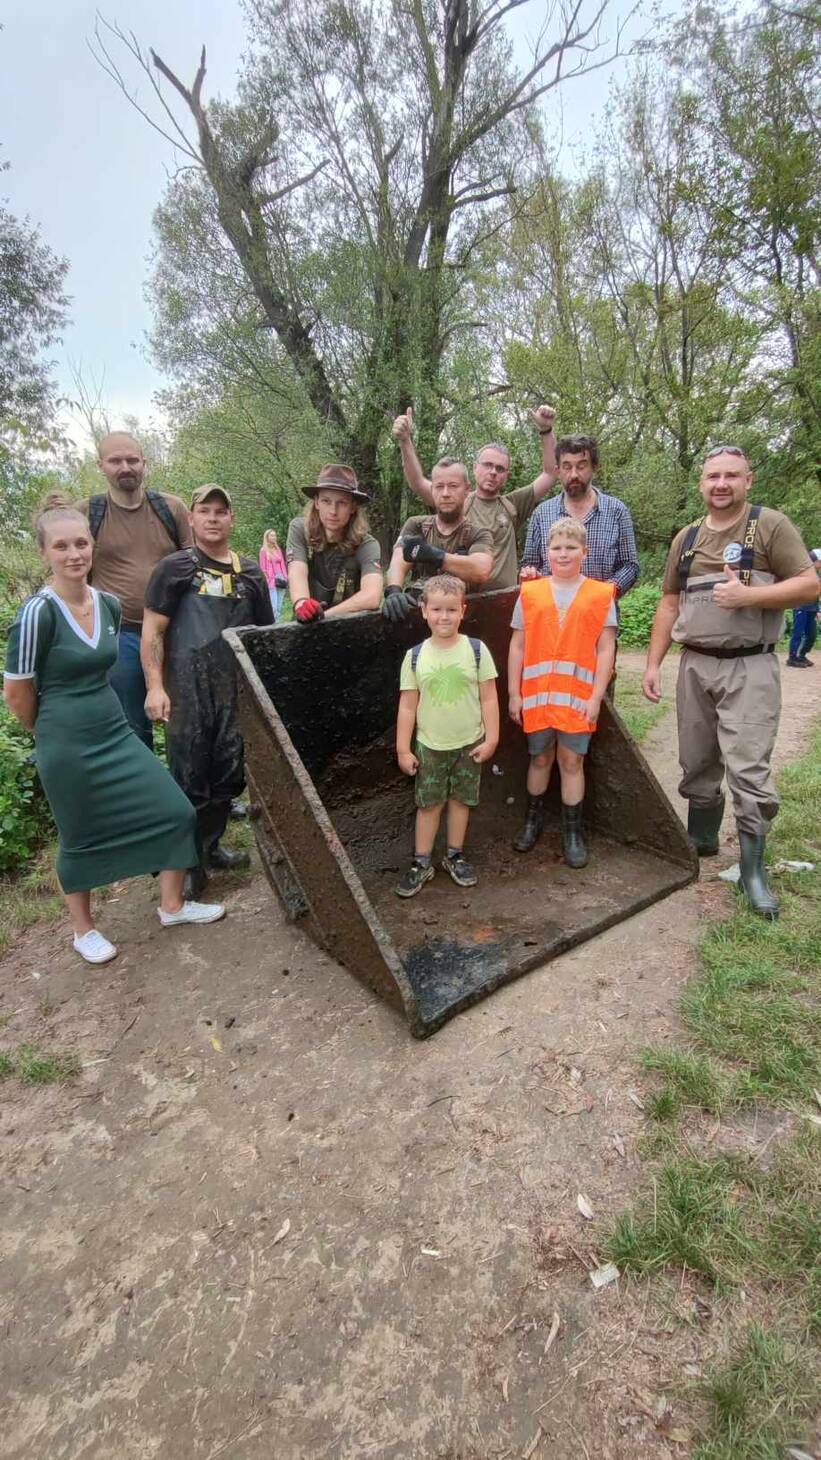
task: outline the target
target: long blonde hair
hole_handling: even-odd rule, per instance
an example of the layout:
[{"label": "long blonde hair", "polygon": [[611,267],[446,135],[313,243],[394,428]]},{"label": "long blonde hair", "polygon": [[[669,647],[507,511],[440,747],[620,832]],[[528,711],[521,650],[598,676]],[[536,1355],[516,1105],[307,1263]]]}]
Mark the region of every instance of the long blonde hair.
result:
[{"label": "long blonde hair", "polygon": [[[269,552],[275,549],[281,550],[276,531],[273,529],[265,529],[263,536],[262,547],[265,551]],[[272,536],[275,540],[274,549],[272,549],[268,539]]]},{"label": "long blonde hair", "polygon": [[313,552],[320,552],[331,546],[338,547],[344,555],[352,555],[362,543],[370,531],[366,514],[362,506],[354,498],[354,510],[346,524],[343,535],[338,542],[331,543],[327,536],[321,521],[316,503],[316,498],[312,497],[305,508],[304,515],[306,536],[309,546]]}]

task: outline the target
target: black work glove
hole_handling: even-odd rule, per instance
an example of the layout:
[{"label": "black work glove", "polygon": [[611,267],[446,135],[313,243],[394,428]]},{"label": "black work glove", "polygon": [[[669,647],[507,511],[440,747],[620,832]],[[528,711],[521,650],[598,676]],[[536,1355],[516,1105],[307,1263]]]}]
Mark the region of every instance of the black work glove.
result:
[{"label": "black work glove", "polygon": [[413,564],[430,564],[441,570],[446,555],[444,550],[427,543],[422,536],[407,536],[402,539],[403,556],[406,563]]},{"label": "black work glove", "polygon": [[400,587],[394,585],[386,587],[381,610],[382,614],[389,622],[399,623],[405,620],[412,612],[416,605],[413,599]]}]

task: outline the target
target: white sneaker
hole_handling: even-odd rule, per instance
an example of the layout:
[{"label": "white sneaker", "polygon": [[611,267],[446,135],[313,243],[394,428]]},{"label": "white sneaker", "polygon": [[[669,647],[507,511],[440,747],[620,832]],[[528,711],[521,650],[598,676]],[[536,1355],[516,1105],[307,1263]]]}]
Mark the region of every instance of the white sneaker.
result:
[{"label": "white sneaker", "polygon": [[87,963],[96,965],[107,963],[116,957],[118,949],[109,940],[95,928],[81,936],[75,935],[73,941],[74,948]]},{"label": "white sneaker", "polygon": [[163,927],[169,927],[181,924],[205,924],[215,922],[225,917],[225,907],[220,904],[209,904],[186,900],[177,912],[167,912],[161,907],[157,909],[159,919]]}]

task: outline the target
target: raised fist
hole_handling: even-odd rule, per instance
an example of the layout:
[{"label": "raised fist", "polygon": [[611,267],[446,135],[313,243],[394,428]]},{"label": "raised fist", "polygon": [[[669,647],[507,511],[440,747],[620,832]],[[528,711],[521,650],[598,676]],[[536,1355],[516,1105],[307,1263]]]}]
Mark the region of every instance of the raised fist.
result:
[{"label": "raised fist", "polygon": [[400,442],[411,440],[413,428],[413,411],[411,407],[408,407],[405,413],[398,415],[393,422],[392,433],[394,439]]},{"label": "raised fist", "polygon": [[546,433],[553,429],[556,413],[555,407],[549,404],[542,404],[536,408],[528,411],[535,428],[541,433]]}]

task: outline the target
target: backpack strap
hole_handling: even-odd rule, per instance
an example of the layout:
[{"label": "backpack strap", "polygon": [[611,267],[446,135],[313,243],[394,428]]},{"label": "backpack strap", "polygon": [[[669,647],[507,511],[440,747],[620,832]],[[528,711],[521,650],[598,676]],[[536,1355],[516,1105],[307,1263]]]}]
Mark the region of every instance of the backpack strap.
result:
[{"label": "backpack strap", "polygon": [[[163,494],[146,489],[146,500],[178,551],[181,547],[179,532],[176,521]],[[93,495],[89,500],[88,511],[89,528],[92,538],[96,542],[107,508],[107,493]]]},{"label": "backpack strap", "polygon": [[695,552],[696,541],[700,529],[707,517],[702,516],[693,523],[687,530],[682,545],[678,564],[679,586],[679,592],[686,592],[688,578]]},{"label": "backpack strap", "polygon": [[[411,669],[415,673],[420,653],[424,645],[429,640],[424,640],[412,647],[411,652]],[[480,664],[481,654],[481,641],[473,637],[469,637],[469,642],[473,651],[477,672]]]},{"label": "backpack strap", "polygon": [[107,508],[107,493],[102,493],[90,497],[88,505],[88,516],[89,528],[92,538],[96,542]]},{"label": "backpack strap", "polygon": [[179,532],[175,518],[163,494],[146,489],[146,496],[148,503],[177,549],[181,548]]},{"label": "backpack strap", "polygon": [[754,556],[754,551],[759,519],[763,508],[759,505],[754,505],[750,510],[747,518],[742,545],[742,551],[737,570],[739,579],[745,586],[749,586],[751,581]]}]

